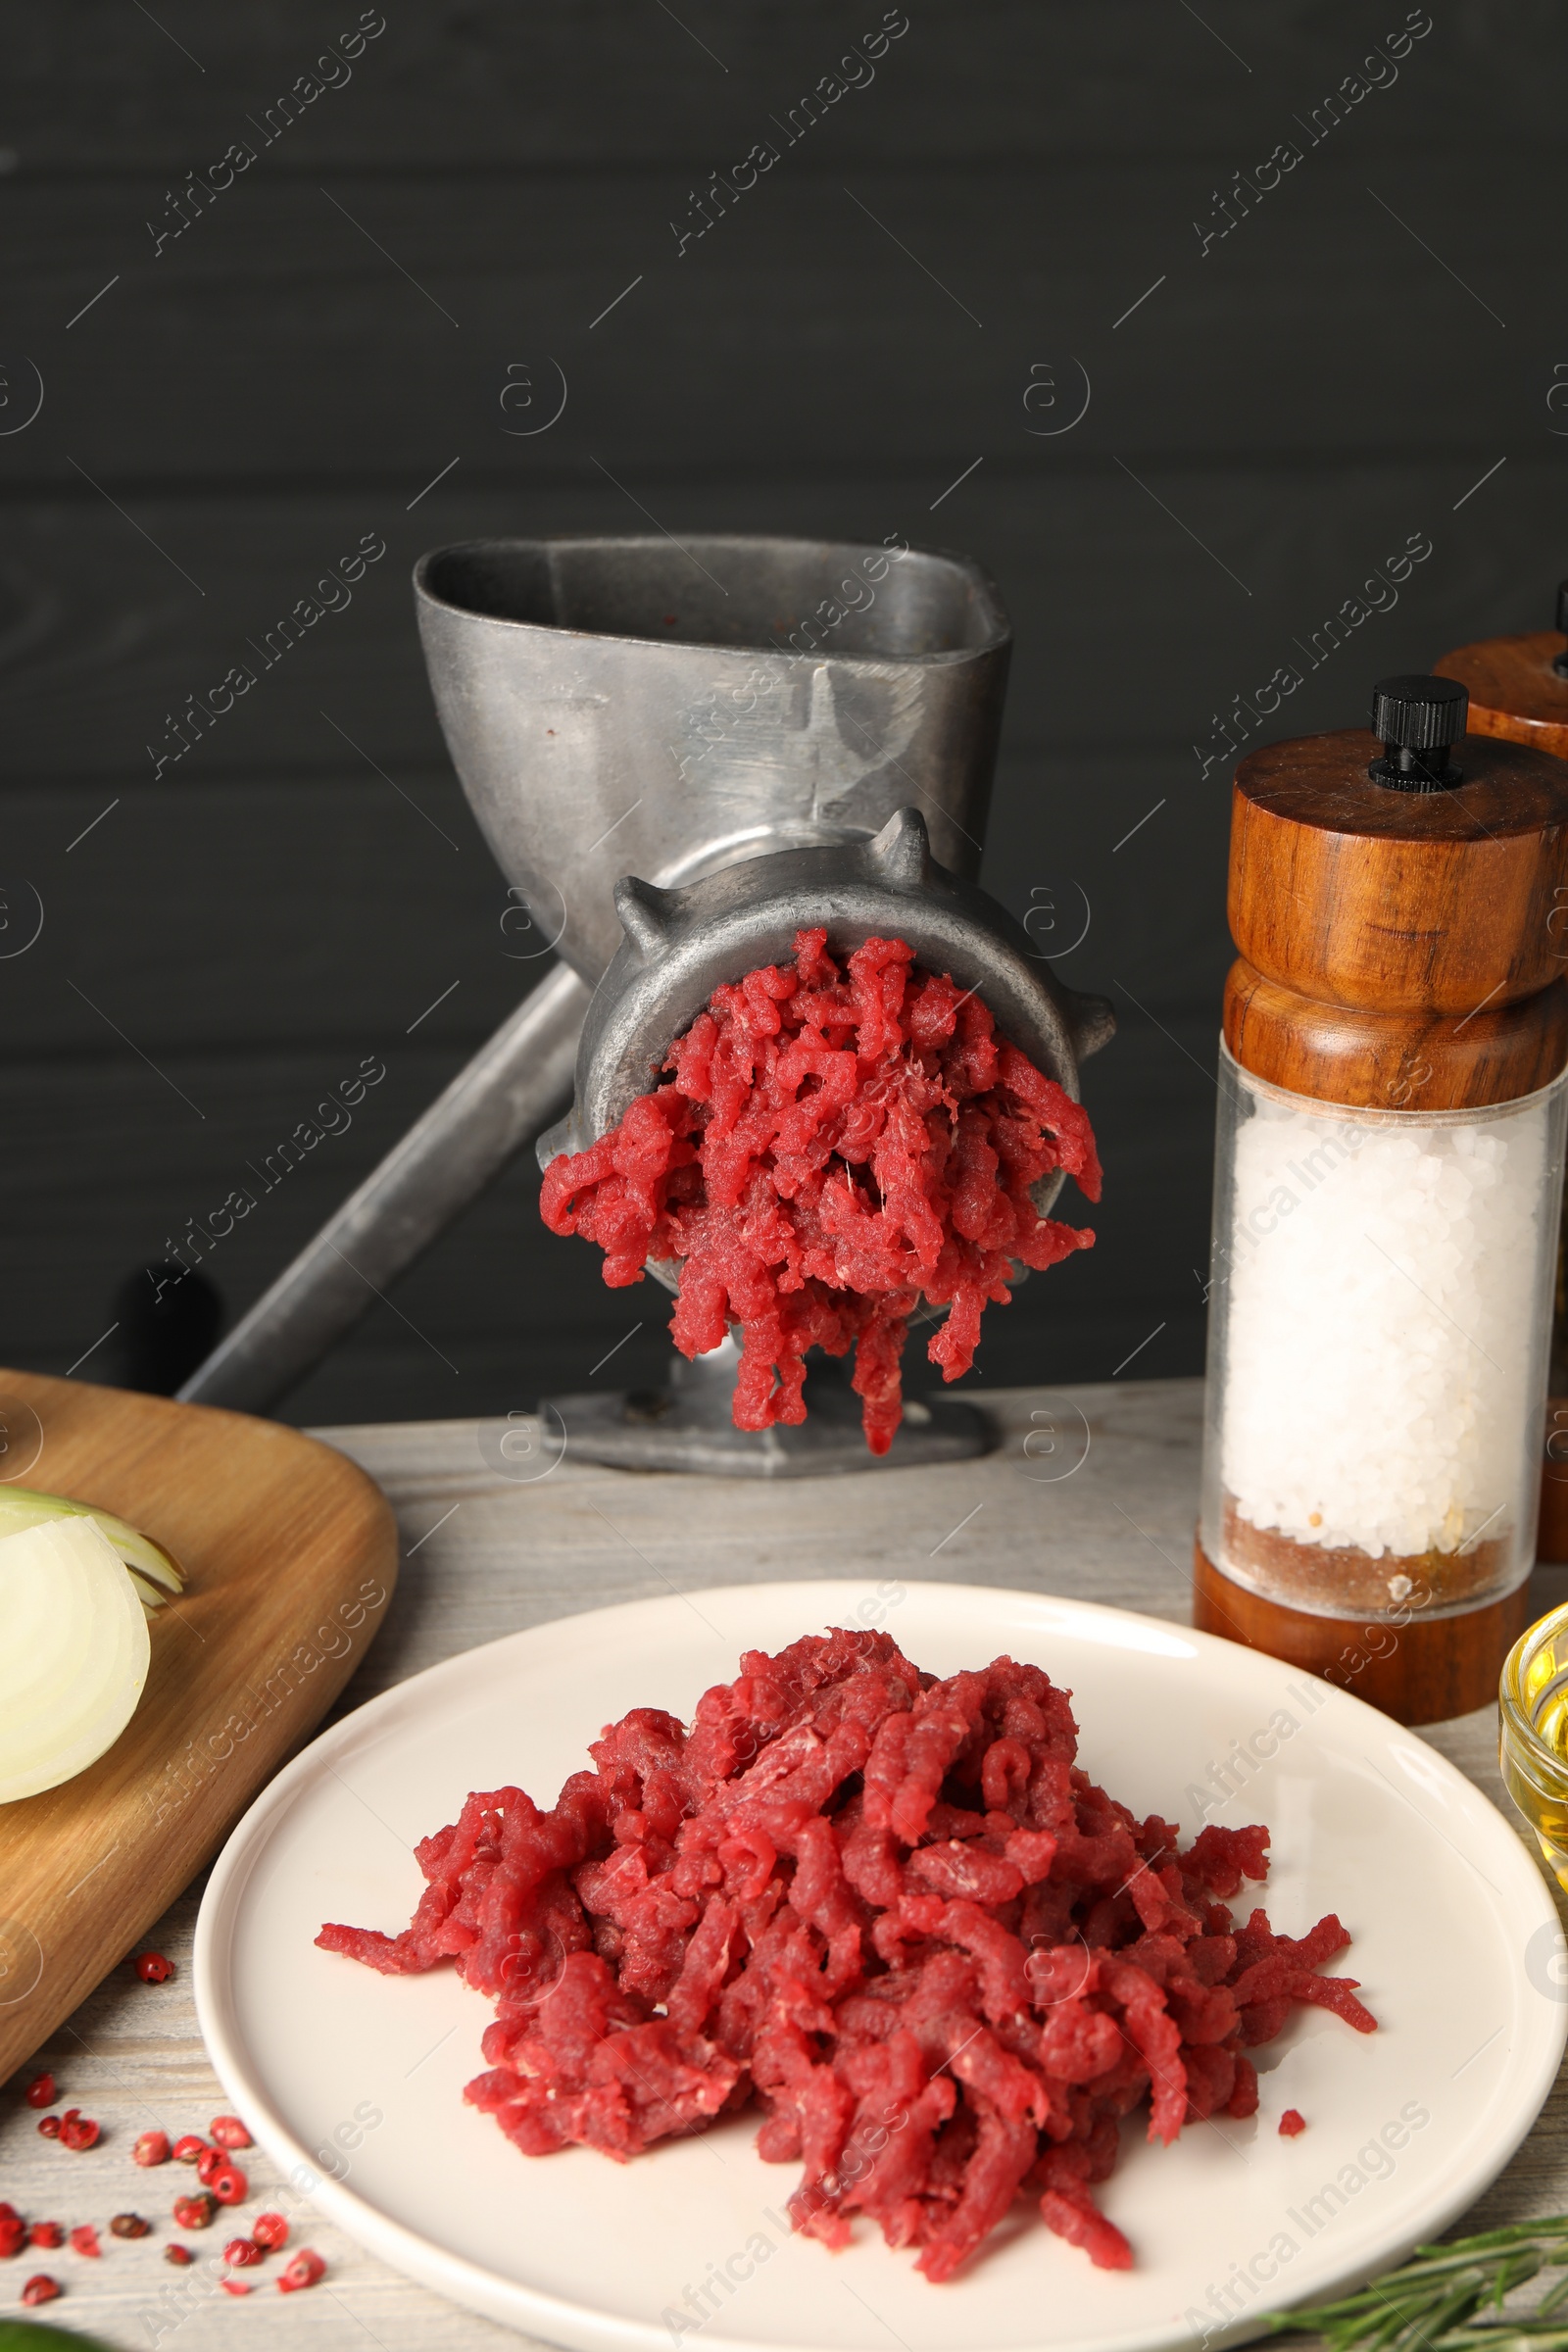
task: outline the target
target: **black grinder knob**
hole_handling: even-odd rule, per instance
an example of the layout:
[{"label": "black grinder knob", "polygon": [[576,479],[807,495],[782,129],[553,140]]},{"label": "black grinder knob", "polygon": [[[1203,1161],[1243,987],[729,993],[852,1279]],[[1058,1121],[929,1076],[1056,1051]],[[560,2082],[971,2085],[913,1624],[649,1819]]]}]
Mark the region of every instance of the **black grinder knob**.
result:
[{"label": "black grinder knob", "polygon": [[1394,789],[1421,793],[1446,789],[1461,781],[1461,772],[1448,759],[1448,748],[1465,733],[1469,699],[1465,686],[1444,677],[1412,673],[1392,676],[1376,682],[1372,692],[1371,729],[1384,745],[1384,755],[1370,763],[1368,773],[1377,782]]}]

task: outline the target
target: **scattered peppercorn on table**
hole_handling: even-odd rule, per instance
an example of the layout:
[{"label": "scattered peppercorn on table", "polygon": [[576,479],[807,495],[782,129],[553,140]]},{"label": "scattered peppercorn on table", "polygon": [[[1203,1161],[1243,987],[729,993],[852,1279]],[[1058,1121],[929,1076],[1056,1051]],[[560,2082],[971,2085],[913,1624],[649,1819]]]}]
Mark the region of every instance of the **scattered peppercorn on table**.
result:
[{"label": "scattered peppercorn on table", "polygon": [[[1192,1381],[986,1393],[971,1385],[1004,1436],[996,1453],[957,1464],[789,1483],[787,1499],[769,1483],[624,1473],[554,1459],[526,1422],[392,1424],[320,1432],[379,1481],[397,1510],[404,1566],[384,1628],[338,1703],[337,1714],[452,1654],[554,1617],[676,1590],[829,1574],[995,1585],[1066,1594],[1187,1623],[1201,1428],[1201,1384]],[[24,2316],[23,2290],[41,2275],[62,2289],[35,2314],[122,2348],[178,2344],[182,2352],[275,2342],[307,2324],[317,2352],[452,2352],[519,2339],[403,2279],[319,2220],[258,2148],[233,2144],[224,2097],[196,2033],[189,1972],[199,1882],[0,2092],[0,2199],[28,2224],[57,2224],[0,2262],[0,2318]],[[1568,2208],[1568,2090],[1560,2082],[1521,2151],[1462,2228],[1490,2228]],[[1497,1777],[1495,1713],[1491,1709],[1422,1733],[1516,1821]],[[173,2202],[212,2200],[205,2171],[238,2170],[243,2192],[200,2229],[175,2225]],[[355,2146],[373,2120],[340,2122],[321,2162],[351,2180]],[[40,2121],[72,2110],[100,2128],[89,2145],[39,2132]],[[147,2163],[158,2134],[206,2142],[206,2159]],[[1568,1597],[1568,1570],[1538,1570],[1534,1615]],[[296,2268],[299,2292],[278,2293],[287,2266],[308,2252],[324,2263]],[[27,2086],[47,2072],[51,2096],[29,2106]],[[151,1952],[173,1964],[168,1977],[136,1960]],[[256,2254],[224,2261],[234,2242],[255,2244]]]}]

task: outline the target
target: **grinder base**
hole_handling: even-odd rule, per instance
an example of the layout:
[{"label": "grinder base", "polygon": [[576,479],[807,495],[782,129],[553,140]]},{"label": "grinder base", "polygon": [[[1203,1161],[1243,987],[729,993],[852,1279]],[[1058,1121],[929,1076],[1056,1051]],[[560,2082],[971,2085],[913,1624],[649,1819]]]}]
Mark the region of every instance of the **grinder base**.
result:
[{"label": "grinder base", "polygon": [[994,1449],[999,1441],[984,1413],[961,1400],[906,1398],[903,1421],[886,1455],[872,1455],[861,1429],[860,1402],[837,1365],[814,1362],[807,1380],[808,1419],[798,1426],[775,1425],[760,1432],[738,1430],[730,1416],[739,1351],[732,1339],[694,1363],[675,1362],[668,1387],[634,1392],[561,1396],[543,1399],[540,1412],[563,1425],[565,1456],[622,1469],[772,1479],[845,1475],[881,1468],[895,1469],[972,1458]]},{"label": "grinder base", "polygon": [[1196,1541],[1193,1622],[1197,1628],[1265,1652],[1348,1690],[1405,1725],[1443,1721],[1495,1703],[1503,1661],[1531,1615],[1528,1584],[1499,1598],[1441,1616],[1413,1616],[1402,1626],[1306,1612],[1251,1592],[1229,1579]]}]

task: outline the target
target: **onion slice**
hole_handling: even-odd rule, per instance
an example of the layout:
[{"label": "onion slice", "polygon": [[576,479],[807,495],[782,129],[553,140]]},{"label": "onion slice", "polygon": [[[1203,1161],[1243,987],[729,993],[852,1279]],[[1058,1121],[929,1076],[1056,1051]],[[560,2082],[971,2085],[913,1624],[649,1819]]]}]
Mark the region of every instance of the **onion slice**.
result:
[{"label": "onion slice", "polygon": [[101,1756],[125,1729],[141,1695],[150,1664],[150,1638],[144,1608],[114,1544],[91,1515],[78,1512],[48,1519],[0,1541],[0,1805],[29,1796],[68,1781]]},{"label": "onion slice", "polygon": [[75,1500],[16,1486],[0,1485],[0,1540],[39,1524],[81,1516],[91,1519],[103,1532],[127,1569],[134,1573],[144,1604],[150,1611],[164,1605],[159,1590],[172,1596],[184,1588],[184,1576],[172,1554],[155,1541],[113,1513]]}]

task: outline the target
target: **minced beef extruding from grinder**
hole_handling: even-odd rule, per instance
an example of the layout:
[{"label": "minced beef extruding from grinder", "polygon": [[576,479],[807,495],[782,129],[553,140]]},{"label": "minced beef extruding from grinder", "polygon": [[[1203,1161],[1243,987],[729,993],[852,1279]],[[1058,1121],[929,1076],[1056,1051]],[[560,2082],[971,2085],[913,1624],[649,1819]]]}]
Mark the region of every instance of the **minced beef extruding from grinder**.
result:
[{"label": "minced beef extruding from grinder", "polygon": [[622,2161],[756,2099],[762,2157],[804,2167],[790,2208],[795,2228],[838,2247],[863,2213],[934,2281],[950,2278],[1022,2195],[1100,2268],[1128,2268],[1132,2251],[1091,2193],[1114,2170],[1122,2121],[1149,2098],[1149,2138],[1170,2143],[1186,2122],[1255,2112],[1258,2081],[1247,2050],[1277,2036],[1298,2002],[1329,2008],[1362,2033],[1376,2028],[1350,1981],[1316,1973],[1349,1938],[1332,1914],[1298,1940],[1274,1933],[1261,1909],[1237,1926],[1226,1901],[1266,1873],[1267,1829],[1206,1826],[1184,1852],[1171,1823],[1136,1817],[1078,1770],[1070,1698],[1037,1667],[1005,1659],[940,1681],[912,1666],[886,1633],[836,1631],[742,1657],[740,1679],[705,1693],[689,1731],[662,1709],[635,1708],[589,1747],[597,1769],[572,1775],[547,1814],[515,1787],[470,1794],[458,1820],[416,1849],[427,1886],[402,1935],[327,1925],[318,1942],[390,1975],[423,1972],[447,1958],[496,2008],[481,2044],[487,2067],[466,2092],[529,2156],[583,2143]]},{"label": "minced beef extruding from grinder", "polygon": [[839,968],[820,930],[799,932],[794,966],[766,966],[721,988],[668,1054],[668,1080],[633,1102],[617,1128],[583,1152],[557,1157],[544,1176],[540,1209],[554,1233],[580,1234],[605,1250],[604,1281],[614,1288],[641,1280],[646,1257],[684,1261],[671,1332],[688,1358],[717,1348],[734,1321],[745,1339],[732,1418],[744,1430],[804,1421],[805,1353],[814,1344],[837,1356],[856,1347],[855,1386],[870,1450],[885,1453],[902,1417],[900,1363],[909,1316],[920,1300],[951,1310],[927,1350],[950,1382],[970,1369],[985,1303],[1008,1301],[1010,1260],[1040,1271],[1094,1241],[1094,1233],[1039,1216],[1028,1188],[1062,1167],[1098,1201],[1102,1176],[1087,1113],[995,1029],[986,1005],[947,977],[919,969],[906,942],[871,938]]}]

